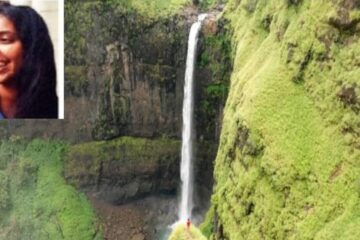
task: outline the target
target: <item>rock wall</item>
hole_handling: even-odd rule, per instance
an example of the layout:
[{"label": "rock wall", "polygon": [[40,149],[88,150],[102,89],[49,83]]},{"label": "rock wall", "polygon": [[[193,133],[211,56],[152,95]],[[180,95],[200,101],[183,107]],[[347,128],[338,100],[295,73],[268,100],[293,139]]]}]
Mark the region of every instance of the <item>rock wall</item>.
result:
[{"label": "rock wall", "polygon": [[[188,35],[191,24],[196,20],[198,9],[190,7],[156,18],[145,15],[122,2],[114,3],[95,1],[85,2],[69,1],[65,6],[65,119],[61,121],[16,120],[9,123],[3,123],[3,129],[5,133],[23,135],[29,138],[39,137],[60,138],[73,143],[95,140],[111,139],[120,136],[157,137],[165,136],[181,139],[183,89]],[[231,65],[229,60],[223,61],[230,53],[222,53],[221,35],[224,31],[223,27],[216,28],[215,12],[206,25],[211,27],[204,31],[200,44],[196,85],[196,121],[199,139],[217,142],[221,126],[222,110],[227,94],[227,90],[220,94],[208,93],[208,87],[225,81],[224,72],[230,73],[231,68],[219,69],[220,64]],[[220,33],[215,51],[213,43]]]},{"label": "rock wall", "polygon": [[[123,1],[114,2],[108,1],[71,1],[65,3],[65,120],[15,120],[1,123],[2,136],[21,135],[31,139],[38,137],[64,140],[74,145],[65,163],[65,174],[68,180],[83,190],[96,194],[99,198],[118,203],[161,192],[175,192],[179,182],[179,173],[180,150],[177,146],[181,137],[183,87],[188,36],[191,24],[195,21],[199,10],[195,7],[189,6],[165,14],[149,15]],[[196,174],[199,196],[196,201],[202,206],[206,205],[212,190],[213,166],[221,124],[222,115],[228,87],[228,77],[231,67],[229,47],[230,43],[223,23],[217,23],[216,17],[222,9],[215,9],[206,21],[200,40],[195,84],[196,94],[195,119],[197,140],[195,150]],[[138,137],[133,141],[117,140],[125,136]],[[150,151],[160,146],[165,147],[154,154]],[[139,155],[134,154],[128,157],[127,153],[139,150]],[[143,146],[145,141],[147,147],[143,149],[136,148],[135,145]],[[163,144],[162,139],[168,139],[170,145]],[[80,153],[76,151],[83,148],[89,152]]]},{"label": "rock wall", "polygon": [[[118,204],[133,200],[138,199],[151,194],[165,194],[174,195],[179,185],[179,165],[180,159],[181,141],[167,138],[153,139],[127,137],[124,137],[111,140],[84,143],[71,146],[65,157],[65,177],[70,183],[102,200]],[[213,144],[203,144],[197,147],[198,150],[195,157],[197,164],[197,168],[196,176],[202,176],[196,179],[199,184],[200,198],[204,196],[209,197],[209,189],[203,186],[208,186],[212,171],[212,165],[208,163],[208,159],[213,157],[216,149]]]},{"label": "rock wall", "polygon": [[65,177],[69,182],[101,199],[118,204],[127,201],[139,198],[150,193],[174,193],[177,187],[179,175],[178,168],[179,158],[180,142],[176,140],[166,139],[151,140],[142,138],[123,137],[115,140],[84,143],[72,146],[66,155],[65,160]]},{"label": "rock wall", "polygon": [[[187,39],[190,27],[197,15],[196,8],[187,8],[169,17],[154,19],[148,19],[126,8],[109,7],[105,4],[95,4],[89,3],[70,7],[76,16],[92,26],[90,31],[87,25],[71,25],[73,15],[69,12],[69,29],[71,33],[67,39],[70,51],[66,66],[67,100],[71,109],[67,114],[73,124],[71,128],[76,128],[78,139],[107,140],[126,135],[147,138],[155,143],[163,137],[181,139],[183,87],[187,46]],[[217,9],[206,21],[200,44],[195,87],[196,91],[196,132],[198,140],[196,144],[196,180],[199,185],[199,203],[209,199],[212,187],[213,160],[215,155],[222,117],[222,110],[228,89],[212,92],[207,89],[217,85],[228,86],[227,77],[230,71],[229,51],[222,51],[230,46],[224,26],[216,22],[216,16],[221,10]],[[158,167],[153,169],[142,182],[165,189],[155,180],[161,176],[169,182],[168,191],[174,192],[178,186],[179,176],[178,172],[180,148],[172,152],[173,157],[168,159],[169,165],[167,171],[174,174],[168,175]],[[107,181],[114,185],[103,197],[108,199],[112,191],[117,202],[126,200],[127,196],[121,196],[125,185],[117,184],[116,179],[110,178],[116,182]],[[156,193],[156,189],[146,187],[133,195],[137,198],[143,194]],[[138,166],[132,165],[134,174],[142,178],[145,173],[136,170],[141,169],[142,164]],[[149,153],[143,152],[149,164],[158,160],[161,155],[151,158]],[[114,167],[112,174],[124,179],[128,177],[116,172]],[[132,178],[128,178],[127,184],[137,182]],[[86,21],[92,11],[96,13]],[[86,45],[81,45],[82,37]],[[78,36],[79,31],[86,34]],[[122,159],[119,153],[117,160]],[[91,183],[92,188],[98,185]],[[159,173],[164,173],[169,179]]]},{"label": "rock wall", "polygon": [[[151,27],[145,24],[136,33],[136,29],[130,36],[125,32],[120,32],[120,36],[112,39],[112,43],[106,44],[105,62],[100,71],[91,67],[87,70],[92,72],[96,78],[101,79],[104,85],[99,94],[100,98],[98,112],[92,132],[95,139],[107,139],[122,135],[127,135],[149,137],[155,137],[163,135],[174,137],[180,137],[182,100],[183,94],[184,61],[186,50],[186,39],[188,28],[177,16],[172,18],[151,23]],[[131,26],[124,26],[120,24],[119,28],[135,29]],[[125,21],[131,20],[132,16],[128,16]],[[135,15],[133,21],[139,21]]]},{"label": "rock wall", "polygon": [[[166,136],[179,137],[181,125],[181,114],[184,68],[184,62],[186,51],[186,38],[189,27],[184,16],[176,15],[168,18],[152,20],[144,19],[136,13],[129,12],[124,8],[118,8],[101,4],[84,3],[78,5],[78,9],[72,8],[75,12],[76,18],[74,22],[82,21],[80,11],[86,11],[83,17],[90,18],[89,25],[83,31],[85,44],[82,55],[73,54],[67,60],[66,75],[67,91],[71,100],[84,97],[94,101],[92,109],[88,107],[85,122],[89,123],[85,131],[90,134],[92,139],[108,139],[123,135],[150,137]],[[72,111],[67,114],[70,119],[77,118],[78,112]],[[83,103],[76,101],[71,102],[74,108],[80,108]],[[71,29],[68,34],[72,36],[74,31],[79,31],[79,27],[75,26]],[[76,36],[75,41],[81,41],[81,37]],[[84,76],[84,72],[87,76],[82,81],[80,76]]]}]

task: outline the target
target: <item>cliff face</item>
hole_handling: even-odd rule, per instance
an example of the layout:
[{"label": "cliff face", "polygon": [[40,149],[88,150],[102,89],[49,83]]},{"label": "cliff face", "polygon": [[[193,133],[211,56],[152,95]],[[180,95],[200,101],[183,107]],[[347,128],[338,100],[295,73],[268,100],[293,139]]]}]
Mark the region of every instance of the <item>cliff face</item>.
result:
[{"label": "cliff face", "polygon": [[[94,195],[98,198],[109,202],[118,204],[141,198],[148,195],[162,193],[171,195],[175,195],[179,183],[180,141],[167,138],[157,139],[152,139],[128,137],[124,137],[113,140],[83,143],[71,146],[65,157],[65,167],[64,174],[68,182]],[[213,178],[211,177],[212,167],[208,160],[214,156],[216,149],[214,144],[203,144],[197,147],[198,151],[196,157],[197,161],[196,174],[203,177],[196,179],[200,184],[199,191],[201,191],[201,196],[205,195],[209,198],[209,182]]]},{"label": "cliff face", "polygon": [[[191,24],[196,20],[198,10],[191,5],[180,10],[178,6],[171,12],[152,13],[153,4],[144,12],[143,1],[139,6],[132,2],[128,5],[124,3],[92,2],[79,3],[75,1],[66,5],[66,42],[67,54],[65,71],[66,91],[66,117],[65,124],[67,138],[76,142],[88,140],[108,140],[75,146],[66,162],[66,176],[71,181],[87,191],[95,193],[101,198],[118,203],[141,197],[148,194],[163,192],[174,192],[178,186],[179,178],[180,144],[175,144],[181,137],[183,89],[188,36]],[[201,37],[195,86],[196,93],[195,106],[197,141],[195,150],[196,172],[196,180],[199,184],[200,198],[209,196],[211,188],[213,164],[220,128],[222,110],[227,93],[228,82],[226,80],[231,68],[229,53],[230,40],[226,36],[226,30],[223,25],[216,23],[217,9],[206,23],[206,27]],[[132,136],[134,141],[110,140],[123,136]],[[93,146],[104,152],[101,156],[88,154],[93,151]],[[136,144],[143,145],[143,141],[147,142],[146,148],[134,148]],[[88,166],[89,173],[75,166]],[[140,153],[127,157],[126,153],[135,151]],[[155,7],[160,8],[161,1],[154,1]],[[116,150],[115,146],[121,148],[121,153],[115,154]],[[159,148],[155,155],[151,150]],[[75,149],[89,149],[79,152]],[[112,157],[102,157],[107,154]]]},{"label": "cliff face", "polygon": [[[83,3],[70,7],[74,14],[69,13],[69,38],[73,38],[77,43],[69,43],[71,51],[84,51],[81,55],[72,54],[67,58],[66,77],[66,83],[71,109],[81,108],[82,102],[74,99],[87,98],[87,105],[93,101],[92,107],[86,105],[87,113],[81,115],[76,111],[69,112],[68,117],[80,123],[79,118],[83,118],[86,124],[84,131],[92,135],[92,139],[108,139],[123,135],[127,135],[147,137],[155,137],[163,135],[175,137],[179,137],[181,126],[182,89],[184,72],[184,63],[186,51],[186,38],[189,26],[186,22],[184,16],[177,15],[156,19],[143,18],[138,12],[132,12],[121,4],[102,4],[98,3]],[[76,24],[82,21],[88,21],[88,25],[82,26]],[[76,36],[76,31],[80,31],[80,36]],[[82,39],[86,44],[81,46]]]},{"label": "cliff face", "polygon": [[[182,110],[184,77],[188,35],[191,24],[196,20],[198,10],[193,7],[187,7],[167,15],[157,13],[156,17],[138,7],[134,9],[123,3],[89,3],[70,5],[67,14],[67,26],[68,34],[66,40],[66,45],[69,50],[66,61],[65,76],[68,108],[67,117],[71,123],[70,129],[76,129],[78,138],[102,140],[120,136],[157,137],[164,136],[181,139]],[[216,142],[218,138],[222,113],[221,109],[227,94],[227,90],[219,90],[214,94],[206,94],[207,87],[221,83],[225,75],[230,72],[231,67],[217,67],[230,62],[222,52],[223,46],[218,46],[217,52],[213,50],[213,45],[202,41],[201,46],[199,65],[201,69],[196,78],[196,111],[198,128],[205,127],[198,134],[204,139]],[[214,27],[204,34],[215,38],[223,29]],[[209,65],[210,60],[219,65]],[[207,60],[201,61],[205,53]],[[216,53],[217,57],[209,56]],[[211,21],[214,26],[215,18]],[[211,123],[205,122],[210,118]]]},{"label": "cliff face", "polygon": [[166,139],[153,140],[126,137],[109,141],[94,142],[79,144],[71,147],[65,159],[65,178],[79,188],[83,189],[90,193],[94,194],[99,198],[117,204],[147,195],[151,193],[155,194],[160,193],[172,193],[176,190],[178,177],[179,148],[180,142],[176,140]]},{"label": "cliff face", "polygon": [[[167,15],[160,13],[155,17],[148,16],[144,11],[121,4],[111,3],[86,2],[68,5],[66,46],[69,51],[65,69],[67,100],[67,117],[74,132],[75,141],[94,140],[106,140],[97,142],[81,143],[71,147],[65,160],[65,176],[68,181],[91,195],[111,203],[120,204],[141,200],[150,195],[155,196],[165,193],[174,198],[179,185],[180,146],[182,115],[183,89],[187,44],[190,27],[197,17],[197,8],[187,7]],[[197,140],[195,148],[196,214],[203,212],[207,208],[212,188],[213,166],[221,122],[222,112],[228,89],[228,77],[231,67],[229,53],[230,43],[223,25],[215,22],[216,16],[216,10],[206,23],[201,37],[195,86],[196,95],[195,118]],[[149,224],[149,236],[156,234],[155,225],[170,224],[174,219],[168,220],[177,209],[172,207],[163,214],[158,214],[158,208]],[[149,1],[149,12],[152,7],[151,3],[165,2],[169,5],[169,1]],[[148,209],[148,213],[156,210]]]},{"label": "cliff face", "polygon": [[358,1],[349,0],[317,1],[304,0],[300,1],[229,0],[224,17],[229,20],[234,31],[232,42],[234,49],[234,68],[231,78],[230,90],[224,113],[223,127],[215,168],[216,188],[212,198],[214,212],[209,212],[208,230],[213,227],[212,239],[356,239],[360,234],[360,115],[360,81],[360,53],[360,5]]},{"label": "cliff face", "polygon": [[[68,1],[65,8],[65,120],[60,121],[34,120],[17,120],[2,123],[3,135],[17,134],[31,138],[40,137],[60,139],[73,143],[87,142],[97,140],[108,140],[124,136],[138,137],[139,142],[146,139],[156,142],[164,138],[171,138],[170,142],[177,142],[181,136],[183,89],[188,35],[191,24],[196,20],[198,10],[191,6],[181,8],[186,1],[171,1],[166,4],[162,1],[122,1],[113,2],[109,1]],[[229,40],[216,37],[224,28],[215,28],[213,17],[213,27],[204,33],[210,40],[200,41],[199,68],[196,83],[196,124],[198,140],[196,158],[199,171],[205,172],[206,179],[200,176],[197,180],[207,186],[212,177],[212,163],[216,149],[220,126],[222,111],[227,92],[226,86],[222,82],[223,76],[229,73],[229,67],[218,67],[224,62],[229,62],[228,57],[222,54],[223,45],[227,47]],[[170,180],[171,192],[177,188],[180,148],[171,147],[173,156],[169,161],[169,172],[173,173]],[[123,186],[135,181],[135,177],[122,176],[130,181],[122,185],[117,183],[117,169],[110,167],[107,182],[113,186]],[[97,165],[96,159],[79,156],[68,161],[71,166],[78,161],[91,165]],[[150,152],[142,151],[144,158],[149,160],[150,165],[162,157],[160,153],[154,157]],[[153,169],[147,179],[156,182],[160,169]],[[89,186],[103,189],[103,185],[99,187],[89,176],[89,183],[82,182],[79,186]],[[145,162],[138,161],[139,165],[134,168],[134,173],[142,175],[141,167],[147,167]],[[111,200],[122,201],[128,198],[115,193]],[[78,172],[68,171],[69,179],[76,178]],[[150,193],[152,188],[147,188],[137,194]],[[129,151],[133,148],[125,142],[123,147]],[[122,155],[116,155],[117,164],[121,163]],[[211,187],[209,185],[205,191],[209,192]],[[209,65],[210,61],[218,64]],[[112,146],[111,142],[103,144]],[[213,51],[215,45],[217,50]]]},{"label": "cliff face", "polygon": [[[141,1],[130,1],[107,2],[93,1],[85,2],[69,1],[65,6],[65,121],[45,121],[17,120],[9,124],[3,123],[6,133],[23,135],[32,138],[36,137],[59,138],[75,143],[93,140],[102,140],[125,136],[149,137],[154,138],[164,136],[180,139],[181,135],[183,89],[188,34],[191,25],[196,19],[198,10],[191,6],[180,8],[186,1],[172,1],[166,4],[161,1],[155,1],[151,4]],[[209,94],[207,88],[220,83],[231,68],[219,67],[224,64],[231,66],[222,54],[219,40],[217,51],[212,51],[215,35],[223,29],[214,27],[207,32],[212,38],[210,42],[200,42],[202,47],[199,56],[199,71],[196,83],[196,111],[198,128],[205,128],[198,133],[200,138],[216,142],[219,134],[222,110],[228,90],[222,86]],[[208,60],[215,61],[218,65],[210,65]],[[208,53],[217,54],[216,58]]]},{"label": "cliff face", "polygon": [[[160,8],[159,1],[145,9],[146,4],[133,0],[131,4],[126,1],[111,2],[91,1],[86,2],[76,1],[68,1],[65,8],[65,121],[45,121],[17,120],[10,124],[3,123],[7,133],[24,135],[30,138],[37,137],[43,137],[60,138],[72,142],[109,139],[126,135],[148,137],[168,136],[177,138],[181,137],[181,115],[187,41],[188,32],[192,22],[196,17],[195,9],[189,12],[180,13],[179,8],[184,1],[176,1],[171,11],[164,6]],[[163,12],[156,17],[151,10],[159,9]]]},{"label": "cliff face", "polygon": [[[55,181],[63,181],[63,175],[68,182],[102,200],[117,204],[136,200],[161,193],[169,193],[174,200],[179,181],[180,144],[183,94],[183,86],[188,35],[191,24],[196,20],[198,10],[192,6],[183,7],[185,0],[80,1],[70,0],[65,2],[65,120],[58,121],[36,120],[17,120],[0,123],[2,136],[17,135],[33,138],[61,139],[74,145],[65,148],[65,154],[57,157],[61,164],[57,171],[62,174]],[[222,27],[216,28],[213,17],[208,31],[204,32],[207,39],[200,43],[199,66],[201,70],[196,78],[196,119],[198,140],[195,155],[197,190],[200,194],[200,206],[204,208],[203,198],[208,201],[212,185],[213,160],[216,152],[223,104],[227,94],[227,82],[222,81],[230,68],[221,64],[229,62],[229,56],[222,56],[222,49],[229,47],[229,39],[221,38],[225,31]],[[159,222],[168,224],[172,221],[162,217],[176,210],[174,206],[160,214],[158,206],[147,210],[147,216],[153,215],[147,226],[158,224],[153,219],[160,218]],[[0,176],[0,191],[7,180]],[[91,215],[83,218],[90,223],[95,218]],[[148,227],[149,236],[156,234],[153,228]],[[82,201],[87,202],[82,194]],[[85,229],[86,234],[92,230]],[[48,148],[44,145],[38,148]]]}]

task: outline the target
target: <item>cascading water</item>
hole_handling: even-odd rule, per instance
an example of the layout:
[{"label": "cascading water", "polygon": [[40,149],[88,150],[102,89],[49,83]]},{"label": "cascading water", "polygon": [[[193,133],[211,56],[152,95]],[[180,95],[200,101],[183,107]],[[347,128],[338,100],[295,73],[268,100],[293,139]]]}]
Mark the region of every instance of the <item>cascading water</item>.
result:
[{"label": "cascading water", "polygon": [[181,162],[181,179],[182,183],[181,190],[181,199],[178,216],[180,221],[186,221],[187,219],[191,219],[191,214],[193,206],[193,189],[192,156],[192,137],[193,128],[192,130],[193,114],[193,79],[198,37],[201,27],[202,22],[206,17],[207,14],[200,14],[197,21],[191,27],[188,42],[188,48],[186,64],[185,79],[184,91],[183,110],[183,120],[182,139]]},{"label": "cascading water", "polygon": [[182,186],[181,187],[181,201],[179,206],[178,221],[169,226],[161,235],[161,239],[166,240],[173,229],[180,223],[184,223],[188,219],[192,218],[191,214],[193,207],[193,195],[192,150],[192,137],[193,101],[193,82],[194,68],[196,57],[197,43],[198,37],[201,27],[202,21],[206,18],[207,14],[200,14],[197,21],[191,27],[188,42],[188,47],[186,65],[184,90],[183,111],[182,147],[181,154],[181,163],[180,170]]}]

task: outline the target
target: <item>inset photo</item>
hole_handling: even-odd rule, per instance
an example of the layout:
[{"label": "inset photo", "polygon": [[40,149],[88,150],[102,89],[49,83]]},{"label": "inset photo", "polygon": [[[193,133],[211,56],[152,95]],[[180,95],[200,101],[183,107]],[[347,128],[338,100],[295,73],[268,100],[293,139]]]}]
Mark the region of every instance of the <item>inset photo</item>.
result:
[{"label": "inset photo", "polygon": [[0,1],[0,119],[64,119],[64,105],[63,34],[63,2],[58,0],[10,0],[8,1]]}]

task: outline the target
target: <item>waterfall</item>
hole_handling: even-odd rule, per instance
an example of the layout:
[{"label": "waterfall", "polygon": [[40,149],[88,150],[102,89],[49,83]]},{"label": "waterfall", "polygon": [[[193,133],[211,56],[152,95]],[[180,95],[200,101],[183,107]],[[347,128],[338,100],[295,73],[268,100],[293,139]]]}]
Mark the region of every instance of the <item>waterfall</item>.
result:
[{"label": "waterfall", "polygon": [[198,16],[198,20],[191,27],[188,42],[188,47],[186,64],[185,79],[184,90],[183,111],[182,109],[183,117],[182,139],[181,160],[181,164],[180,169],[182,185],[181,186],[181,199],[178,216],[180,221],[186,221],[187,219],[191,219],[191,214],[193,206],[193,184],[192,161],[192,142],[193,138],[192,134],[193,130],[192,128],[193,118],[193,103],[194,99],[193,94],[193,82],[194,68],[196,57],[197,42],[199,33],[201,28],[202,21],[206,18],[206,14],[202,14]]}]

